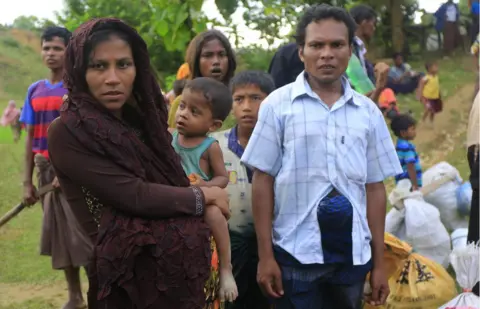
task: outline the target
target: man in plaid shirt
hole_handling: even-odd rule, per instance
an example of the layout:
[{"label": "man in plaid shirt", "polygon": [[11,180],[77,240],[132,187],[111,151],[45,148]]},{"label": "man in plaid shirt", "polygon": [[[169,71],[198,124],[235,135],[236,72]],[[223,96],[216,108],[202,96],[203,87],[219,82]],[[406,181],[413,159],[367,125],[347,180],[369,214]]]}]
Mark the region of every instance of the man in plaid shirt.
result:
[{"label": "man in plaid shirt", "polygon": [[268,96],[262,104],[255,129],[242,157],[242,162],[254,170],[252,189],[253,214],[258,242],[259,260],[257,280],[265,293],[275,300],[275,309],[339,308],[346,309],[360,309],[366,275],[371,270],[372,293],[366,300],[375,305],[384,304],[389,292],[383,265],[383,254],[386,201],[384,179],[402,172],[396,152],[384,119],[378,107],[368,98],[352,90],[344,74],[351,55],[356,24],[344,9],[323,4],[313,6],[307,10],[297,26],[296,40],[305,69],[294,82],[278,89]]}]

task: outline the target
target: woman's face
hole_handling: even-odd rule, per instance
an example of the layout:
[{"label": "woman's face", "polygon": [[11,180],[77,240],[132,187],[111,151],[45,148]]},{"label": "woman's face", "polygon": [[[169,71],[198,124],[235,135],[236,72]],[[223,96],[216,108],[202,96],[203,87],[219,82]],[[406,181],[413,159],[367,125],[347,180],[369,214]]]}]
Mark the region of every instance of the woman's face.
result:
[{"label": "woman's face", "polygon": [[97,101],[108,109],[114,112],[119,111],[131,95],[136,74],[136,70],[131,48],[129,44],[116,36],[112,35],[108,40],[98,43],[91,52],[88,67],[86,73],[86,80],[91,94]]},{"label": "woman's face", "polygon": [[216,39],[212,39],[212,40],[205,42],[202,48],[200,55],[199,63],[200,73],[202,77],[208,77],[213,78],[221,82],[223,82],[228,71],[228,57],[227,52],[220,40]]}]

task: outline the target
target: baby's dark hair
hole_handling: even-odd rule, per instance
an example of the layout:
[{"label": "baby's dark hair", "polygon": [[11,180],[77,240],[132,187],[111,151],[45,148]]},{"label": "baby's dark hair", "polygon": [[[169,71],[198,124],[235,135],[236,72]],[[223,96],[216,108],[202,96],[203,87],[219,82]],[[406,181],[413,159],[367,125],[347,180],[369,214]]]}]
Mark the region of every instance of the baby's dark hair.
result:
[{"label": "baby's dark hair", "polygon": [[173,84],[173,90],[176,97],[180,95],[183,91],[187,82],[185,79],[181,79],[179,80],[175,80]]},{"label": "baby's dark hair", "polygon": [[402,137],[401,134],[402,131],[406,131],[407,130],[411,127],[416,125],[416,120],[409,114],[399,114],[392,119],[391,124],[391,129],[395,135],[395,136],[400,137]]},{"label": "baby's dark hair", "polygon": [[237,88],[249,85],[254,85],[258,87],[264,94],[268,95],[275,90],[275,85],[272,77],[268,74],[264,72],[260,71],[249,70],[247,71],[243,71],[239,73],[234,76],[230,83],[230,90],[232,94],[234,93]]},{"label": "baby's dark hair", "polygon": [[218,120],[224,121],[230,113],[232,108],[233,99],[231,94],[227,86],[220,82],[214,79],[205,77],[200,77],[194,79],[190,81],[185,85],[185,89],[188,89],[193,92],[201,92],[207,100],[209,102],[212,113],[213,119]]},{"label": "baby's dark hair", "polygon": [[425,64],[425,68],[427,72],[428,72],[433,65],[436,65],[436,62],[434,61],[427,61]]}]

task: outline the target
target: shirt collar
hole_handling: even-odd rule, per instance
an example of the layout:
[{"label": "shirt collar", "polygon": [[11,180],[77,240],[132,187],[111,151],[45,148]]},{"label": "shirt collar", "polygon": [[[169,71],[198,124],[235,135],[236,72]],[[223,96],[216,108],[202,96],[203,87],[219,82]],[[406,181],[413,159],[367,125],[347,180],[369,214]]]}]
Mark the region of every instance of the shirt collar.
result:
[{"label": "shirt collar", "polygon": [[[309,84],[306,77],[307,73],[304,71],[301,72],[291,86],[292,87],[291,92],[291,103],[293,103],[295,99],[300,96],[307,95],[313,98],[318,99],[318,95],[314,93]],[[345,76],[342,76],[341,79],[344,92],[343,96],[338,100],[347,102],[345,103],[350,103],[355,105],[360,106],[360,102],[354,101],[353,91],[348,80]]]},{"label": "shirt collar", "polygon": [[364,54],[367,52],[365,44],[364,44],[363,40],[362,40],[357,36],[355,36],[354,39],[355,43],[358,47],[360,51],[361,51],[363,55]]},{"label": "shirt collar", "polygon": [[[228,148],[240,159],[242,156],[244,152],[244,148],[239,144],[238,139],[237,126],[234,126],[230,131],[228,135]],[[253,173],[251,169],[250,169],[246,166],[244,166],[246,170],[249,183],[251,183],[253,178]]]}]

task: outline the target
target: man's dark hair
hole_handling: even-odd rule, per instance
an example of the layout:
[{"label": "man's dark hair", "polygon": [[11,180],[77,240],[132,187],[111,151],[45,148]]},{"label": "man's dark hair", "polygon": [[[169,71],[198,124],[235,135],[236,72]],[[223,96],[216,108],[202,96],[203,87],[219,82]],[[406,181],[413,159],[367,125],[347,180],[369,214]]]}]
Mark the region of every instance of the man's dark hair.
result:
[{"label": "man's dark hair", "polygon": [[391,124],[391,129],[395,135],[395,136],[400,137],[402,137],[401,134],[402,131],[406,131],[411,127],[416,125],[416,120],[409,114],[399,114],[392,119]]},{"label": "man's dark hair", "polygon": [[333,19],[337,21],[345,24],[348,30],[348,43],[352,43],[355,34],[356,26],[354,21],[345,9],[337,7],[332,6],[327,4],[318,4],[312,6],[308,8],[302,17],[301,17],[296,29],[296,36],[295,34],[296,43],[300,46],[304,46],[305,42],[306,30],[307,26],[313,22],[317,22],[323,20],[329,19]]},{"label": "man's dark hair", "polygon": [[46,28],[42,34],[41,39],[41,41],[42,45],[44,41],[48,42],[53,40],[55,36],[56,37],[62,38],[65,44],[65,46],[67,46],[72,34],[70,31],[65,28],[56,26],[53,26]]},{"label": "man's dark hair", "polygon": [[183,91],[187,82],[185,79],[181,79],[179,80],[175,80],[173,84],[173,91],[175,95],[176,96],[180,96]]},{"label": "man's dark hair", "polygon": [[398,59],[396,58],[400,56],[403,57],[403,54],[400,52],[395,52],[394,54],[393,52],[392,59],[394,60]]},{"label": "man's dark hair", "polygon": [[233,95],[236,89],[243,86],[252,85],[257,86],[264,94],[268,95],[275,90],[275,85],[272,77],[268,74],[264,72],[260,71],[249,70],[245,71],[239,73],[234,76],[230,83],[230,90]]},{"label": "man's dark hair", "polygon": [[375,20],[377,19],[377,15],[376,13],[370,6],[362,4],[360,4],[351,8],[349,12],[351,16],[354,20],[357,25],[359,25],[364,21],[368,21]]},{"label": "man's dark hair", "polygon": [[212,113],[213,119],[218,120],[224,121],[230,113],[232,108],[233,101],[231,93],[227,86],[220,82],[212,78],[204,77],[199,77],[187,82],[184,89],[188,89],[193,92],[199,92],[203,94],[206,99],[209,103]]}]

